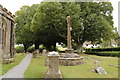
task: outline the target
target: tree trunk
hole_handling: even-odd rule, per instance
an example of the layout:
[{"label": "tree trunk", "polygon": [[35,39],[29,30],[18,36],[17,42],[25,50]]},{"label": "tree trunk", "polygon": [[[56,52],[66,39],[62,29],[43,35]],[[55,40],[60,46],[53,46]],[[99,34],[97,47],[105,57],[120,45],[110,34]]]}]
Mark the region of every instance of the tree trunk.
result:
[{"label": "tree trunk", "polygon": [[35,43],[35,50],[39,49],[39,44],[37,43]]},{"label": "tree trunk", "polygon": [[56,51],[56,43],[54,43],[53,48],[54,51]]},{"label": "tree trunk", "polygon": [[76,45],[77,49],[76,47],[77,51],[77,53],[81,53],[83,49],[82,48],[82,44],[79,42],[77,42]]},{"label": "tree trunk", "polygon": [[24,50],[26,54],[28,47],[26,44],[22,44],[24,45]]}]

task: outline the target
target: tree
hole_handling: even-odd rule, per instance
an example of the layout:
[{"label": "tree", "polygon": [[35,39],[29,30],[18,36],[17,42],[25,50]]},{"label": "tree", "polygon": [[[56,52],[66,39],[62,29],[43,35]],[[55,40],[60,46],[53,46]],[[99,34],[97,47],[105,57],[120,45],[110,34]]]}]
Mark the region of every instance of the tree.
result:
[{"label": "tree", "polygon": [[[60,15],[54,15],[58,13],[58,12],[61,13],[61,7],[60,9],[61,4],[59,3],[50,3],[52,4],[46,3],[41,3],[38,8],[36,12],[32,21],[32,28],[33,32],[39,34],[39,36],[42,40],[39,39],[39,40],[41,43],[42,44],[49,50],[51,50],[52,45],[53,47],[52,51],[53,50],[55,50],[56,44],[56,42],[65,42],[65,39],[63,37],[59,36],[59,34],[57,30],[56,29],[56,24],[57,26],[56,20],[58,20],[57,17],[58,19]],[[54,24],[51,24],[52,23]]]},{"label": "tree", "polygon": [[82,45],[85,41],[91,41],[94,43],[99,43],[105,40],[110,40],[114,34],[113,29],[115,28],[113,27],[112,14],[111,16],[113,8],[110,2],[76,2],[78,3],[72,2],[64,2],[58,3],[60,2],[55,2],[45,3],[44,2],[40,4],[34,17],[32,23],[34,32],[35,31],[40,31],[47,28],[56,30],[57,34],[58,32],[59,36],[61,36],[65,38],[66,38],[66,31],[67,29],[66,18],[68,15],[71,16],[71,20],[72,34],[72,38],[75,42],[76,43],[78,52],[79,52],[82,50],[80,49]]},{"label": "tree", "polygon": [[36,4],[34,5],[30,6],[32,7],[26,6],[24,6],[20,9],[22,10],[17,11],[15,15],[16,15],[16,16],[15,20],[17,24],[16,27],[15,31],[16,33],[16,43],[19,44],[23,44],[24,45],[24,49],[26,53],[28,48],[28,47],[32,45],[34,41],[33,39],[34,35],[33,31],[32,33],[30,26],[31,28],[31,20],[32,20],[36,9],[38,5]]}]

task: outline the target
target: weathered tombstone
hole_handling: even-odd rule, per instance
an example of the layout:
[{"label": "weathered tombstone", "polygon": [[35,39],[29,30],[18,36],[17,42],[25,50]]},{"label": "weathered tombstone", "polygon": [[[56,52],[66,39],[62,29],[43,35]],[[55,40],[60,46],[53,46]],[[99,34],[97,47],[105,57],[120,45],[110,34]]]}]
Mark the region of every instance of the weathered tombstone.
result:
[{"label": "weathered tombstone", "polygon": [[107,73],[103,67],[97,67],[96,72],[100,74],[107,74]]},{"label": "weathered tombstone", "polygon": [[49,67],[48,65],[49,68],[46,74],[46,78],[60,78],[61,80],[62,76],[61,73],[59,69],[59,57],[60,55],[56,52],[52,51],[54,52],[50,52],[48,55],[49,63]]},{"label": "weathered tombstone", "polygon": [[37,50],[33,52],[33,58],[37,58],[39,53],[39,52],[38,48]]},{"label": "weathered tombstone", "polygon": [[96,66],[95,71],[96,72],[100,74],[107,74],[107,73],[104,68],[100,66],[100,63],[97,59],[95,62]]},{"label": "weathered tombstone", "polygon": [[47,50],[45,49],[43,49],[42,54],[45,55],[47,54]]}]

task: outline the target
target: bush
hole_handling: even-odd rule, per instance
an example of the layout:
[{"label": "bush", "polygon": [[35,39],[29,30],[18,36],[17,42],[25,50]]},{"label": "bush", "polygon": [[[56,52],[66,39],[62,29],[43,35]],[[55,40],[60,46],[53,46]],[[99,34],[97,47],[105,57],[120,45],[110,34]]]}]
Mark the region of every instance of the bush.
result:
[{"label": "bush", "polygon": [[26,50],[30,53],[34,52],[35,51],[35,47],[33,46],[30,47]]},{"label": "bush", "polygon": [[17,46],[16,49],[16,53],[20,53],[24,52],[24,47],[22,46]]}]

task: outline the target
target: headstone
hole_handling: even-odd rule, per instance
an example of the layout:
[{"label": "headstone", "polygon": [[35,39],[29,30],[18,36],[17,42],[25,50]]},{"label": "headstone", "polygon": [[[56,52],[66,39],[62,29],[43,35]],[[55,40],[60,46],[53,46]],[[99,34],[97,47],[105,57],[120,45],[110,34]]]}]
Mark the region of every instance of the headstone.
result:
[{"label": "headstone", "polygon": [[104,68],[100,66],[100,61],[96,60],[95,63],[96,65],[95,68],[96,66],[95,71],[96,72],[100,74],[107,74],[107,73]]},{"label": "headstone", "polygon": [[60,55],[56,52],[51,52],[48,54],[49,64],[48,66],[49,68],[46,74],[46,78],[62,78],[61,71],[60,73],[59,66],[59,57]]},{"label": "headstone", "polygon": [[96,72],[100,74],[107,74],[107,73],[103,67],[97,67]]},{"label": "headstone", "polygon": [[37,58],[38,56],[39,50],[37,50],[33,52],[33,58]]},{"label": "headstone", "polygon": [[45,55],[47,54],[47,50],[45,49],[43,49],[42,54]]}]

